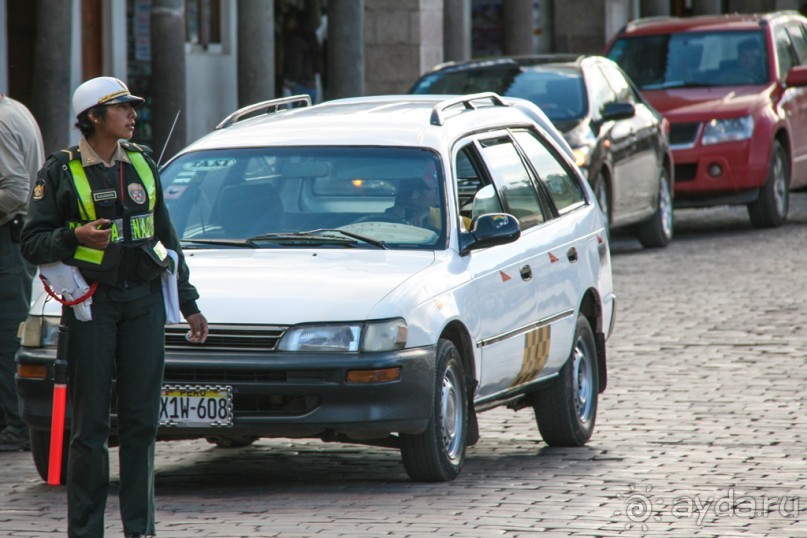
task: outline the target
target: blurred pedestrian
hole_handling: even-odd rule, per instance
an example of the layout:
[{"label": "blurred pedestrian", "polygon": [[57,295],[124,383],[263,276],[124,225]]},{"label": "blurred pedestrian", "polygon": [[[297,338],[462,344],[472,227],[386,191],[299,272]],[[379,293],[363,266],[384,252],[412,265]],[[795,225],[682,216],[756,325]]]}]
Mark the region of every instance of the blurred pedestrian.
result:
[{"label": "blurred pedestrian", "polygon": [[32,280],[36,269],[21,256],[19,242],[21,229],[34,179],[44,160],[43,142],[39,127],[29,110],[21,103],[0,93],[0,451],[30,450],[30,444],[27,428],[20,416],[15,381],[15,354],[19,347],[18,331],[20,323],[25,320],[30,305]]},{"label": "blurred pedestrian", "polygon": [[283,80],[284,90],[290,95],[308,94],[311,98],[313,104],[318,101],[317,87],[317,75],[320,70],[320,46],[315,32],[304,19],[303,14],[299,9],[291,9],[286,15],[286,23],[284,27],[283,56]]},{"label": "blurred pedestrian", "polygon": [[207,339],[207,322],[195,303],[199,295],[189,281],[189,272],[164,201],[158,170],[147,148],[128,142],[134,132],[137,114],[133,106],[144,100],[131,94],[124,83],[112,77],[98,77],[82,83],[73,94],[73,107],[82,136],[78,145],[51,155],[37,175],[28,217],[22,232],[22,253],[30,262],[41,265],[60,261],[77,268],[88,283],[98,283],[92,299],[90,321],[80,321],[71,307],[62,307],[62,323],[69,328],[68,367],[68,390],[72,407],[71,435],[67,466],[68,536],[101,537],[104,533],[104,515],[109,486],[108,440],[113,376],[116,392],[120,465],[120,509],[125,537],[151,536],[155,534],[153,476],[154,456],[164,361],[164,326],[167,314],[160,284],[174,252],[180,309],[190,327],[188,341],[201,344]]}]

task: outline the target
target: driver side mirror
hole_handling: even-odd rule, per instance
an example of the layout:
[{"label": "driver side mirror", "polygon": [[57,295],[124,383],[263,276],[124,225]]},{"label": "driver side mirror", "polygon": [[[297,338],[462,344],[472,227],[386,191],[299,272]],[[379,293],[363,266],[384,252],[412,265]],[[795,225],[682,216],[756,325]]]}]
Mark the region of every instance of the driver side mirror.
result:
[{"label": "driver side mirror", "polygon": [[460,238],[460,254],[464,256],[472,251],[498,245],[502,245],[516,241],[520,236],[521,229],[517,218],[512,215],[504,213],[488,213],[473,219],[470,232],[463,233]]}]

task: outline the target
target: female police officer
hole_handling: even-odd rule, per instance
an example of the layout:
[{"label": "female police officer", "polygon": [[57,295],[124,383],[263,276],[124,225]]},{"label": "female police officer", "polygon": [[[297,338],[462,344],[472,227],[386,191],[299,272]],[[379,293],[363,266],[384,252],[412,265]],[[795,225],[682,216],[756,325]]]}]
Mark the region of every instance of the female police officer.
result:
[{"label": "female police officer", "polygon": [[188,340],[201,344],[207,337],[207,321],[196,306],[197,291],[189,282],[189,273],[163,199],[157,168],[143,147],[126,142],[133,134],[137,115],[133,107],[144,100],[131,94],[124,83],[110,76],[86,80],[73,94],[73,107],[82,136],[79,145],[51,155],[37,176],[21,241],[22,254],[35,265],[60,261],[79,268],[86,281],[99,283],[92,298],[91,321],[79,321],[71,308],[63,307],[62,320],[69,327],[68,388],[72,406],[72,424],[67,467],[68,533],[70,537],[103,537],[105,508],[109,487],[108,446],[110,396],[113,374],[116,382],[120,475],[120,508],[125,536],[154,536],[153,464],[164,359],[164,334],[165,312],[160,278],[168,263],[167,248],[178,253],[179,306],[190,327]]}]

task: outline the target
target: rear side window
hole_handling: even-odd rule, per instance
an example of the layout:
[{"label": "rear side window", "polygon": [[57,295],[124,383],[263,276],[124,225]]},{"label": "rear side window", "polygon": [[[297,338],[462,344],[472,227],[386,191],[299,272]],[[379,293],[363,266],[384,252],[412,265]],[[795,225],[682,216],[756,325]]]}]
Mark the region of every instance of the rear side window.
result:
[{"label": "rear side window", "polygon": [[582,187],[575,176],[570,173],[544,144],[532,133],[528,131],[519,131],[514,133],[515,138],[524,151],[540,179],[545,185],[558,211],[562,214],[582,205],[586,202]]}]

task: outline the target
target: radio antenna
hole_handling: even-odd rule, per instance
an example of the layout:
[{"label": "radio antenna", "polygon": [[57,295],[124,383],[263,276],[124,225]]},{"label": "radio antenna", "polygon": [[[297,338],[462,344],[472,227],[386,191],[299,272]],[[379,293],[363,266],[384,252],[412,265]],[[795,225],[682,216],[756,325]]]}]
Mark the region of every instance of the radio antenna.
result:
[{"label": "radio antenna", "polygon": [[182,109],[179,109],[176,115],[169,133],[159,157],[157,164],[158,168],[160,166],[163,156],[171,137],[179,117]]}]

